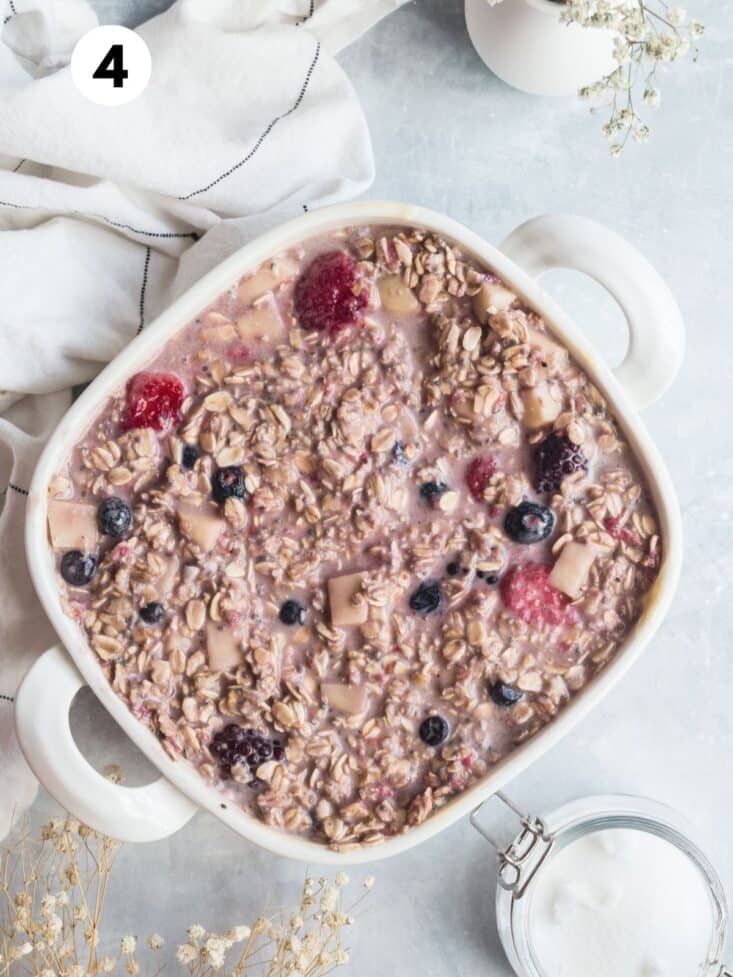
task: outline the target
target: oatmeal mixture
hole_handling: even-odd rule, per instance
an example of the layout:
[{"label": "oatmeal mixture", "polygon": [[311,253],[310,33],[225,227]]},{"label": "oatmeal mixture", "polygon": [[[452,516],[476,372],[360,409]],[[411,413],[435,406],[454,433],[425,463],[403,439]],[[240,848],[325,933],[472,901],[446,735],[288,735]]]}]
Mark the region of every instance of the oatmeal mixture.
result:
[{"label": "oatmeal mixture", "polygon": [[269,824],[343,850],[354,845],[374,845],[419,823],[481,778],[512,749],[542,728],[609,661],[640,614],[659,565],[662,545],[648,492],[605,400],[533,313],[500,280],[445,240],[412,228],[358,227],[306,242],[247,275],[173,339],[149,369],[130,378],[94,423],[50,488],[49,526],[66,611],[82,626],[113,688],[172,756],[188,759],[223,796]]}]

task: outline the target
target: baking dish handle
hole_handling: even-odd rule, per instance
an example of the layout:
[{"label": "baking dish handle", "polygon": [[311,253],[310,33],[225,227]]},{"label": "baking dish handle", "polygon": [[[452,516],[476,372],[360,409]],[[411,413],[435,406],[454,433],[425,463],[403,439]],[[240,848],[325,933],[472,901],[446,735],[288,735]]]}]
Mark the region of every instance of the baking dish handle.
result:
[{"label": "baking dish handle", "polygon": [[31,768],[42,784],[66,810],[93,829],[121,841],[142,842],[158,840],[173,834],[190,820],[197,808],[166,779],[161,778],[146,786],[126,787],[112,782],[97,772],[81,754],[72,736],[69,721],[69,711],[75,695],[85,683],[63,648],[59,644],[45,652],[34,664],[26,675],[16,696],[15,709],[16,731],[21,748]]},{"label": "baking dish handle", "polygon": [[626,357],[614,373],[637,409],[644,409],[662,396],[674,379],[681,365],[685,343],[683,322],[679,308],[668,286],[648,261],[634,247],[613,231],[590,219],[567,214],[548,214],[530,220],[514,230],[500,246],[502,251],[534,278],[552,268],[570,268],[587,274],[606,288],[622,309],[628,323],[629,345]]}]

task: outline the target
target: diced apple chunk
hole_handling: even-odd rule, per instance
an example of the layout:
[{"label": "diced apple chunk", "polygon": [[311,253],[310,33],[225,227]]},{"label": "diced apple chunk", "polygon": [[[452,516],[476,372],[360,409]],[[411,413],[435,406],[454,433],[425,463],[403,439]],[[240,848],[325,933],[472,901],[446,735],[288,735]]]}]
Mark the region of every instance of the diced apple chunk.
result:
[{"label": "diced apple chunk", "polygon": [[238,297],[243,304],[249,304],[266,292],[270,291],[283,282],[295,276],[298,270],[297,264],[289,258],[278,258],[271,263],[269,267],[261,269],[253,275],[243,279],[238,286]]},{"label": "diced apple chunk", "polygon": [[59,500],[50,500],[48,508],[48,523],[52,545],[58,549],[76,549],[88,552],[95,548],[98,540],[97,507],[90,504]]},{"label": "diced apple chunk", "polygon": [[536,429],[551,423],[558,417],[562,410],[562,402],[556,398],[554,389],[546,381],[532,388],[523,391],[522,396],[524,407],[523,421],[530,429]]},{"label": "diced apple chunk", "polygon": [[284,324],[273,295],[269,293],[255,305],[246,311],[237,321],[237,328],[242,339],[246,342],[265,338],[270,339],[277,339],[284,335]]},{"label": "diced apple chunk", "polygon": [[184,534],[206,552],[211,552],[219,537],[224,531],[226,527],[226,522],[211,512],[202,511],[187,507],[180,510],[178,516],[180,527]]},{"label": "diced apple chunk", "polygon": [[569,542],[563,548],[549,576],[549,583],[573,599],[579,597],[585,585],[591,567],[596,557],[596,552],[593,546],[585,543]]},{"label": "diced apple chunk", "polygon": [[535,329],[530,329],[527,342],[532,347],[538,350],[544,361],[561,368],[565,365],[568,359],[568,352],[559,344],[547,334]]},{"label": "diced apple chunk", "polygon": [[332,709],[353,715],[363,712],[366,707],[368,699],[367,690],[365,686],[334,683],[321,683],[321,693]]},{"label": "diced apple chunk", "polygon": [[208,312],[204,318],[204,325],[199,331],[199,338],[206,343],[226,342],[232,339],[236,336],[236,330],[233,323],[228,318],[217,312]]},{"label": "diced apple chunk", "polygon": [[487,323],[489,315],[507,310],[517,298],[516,294],[505,287],[500,283],[492,282],[484,282],[478,292],[473,297],[473,308],[476,318],[483,324]]},{"label": "diced apple chunk", "polygon": [[382,305],[387,312],[403,315],[409,314],[419,309],[419,303],[414,293],[402,280],[399,275],[389,275],[379,280],[378,287]]},{"label": "diced apple chunk", "polygon": [[357,572],[333,578],[328,581],[330,611],[332,625],[337,627],[364,624],[368,617],[368,607],[366,599],[354,604],[353,599],[360,591],[364,573]]},{"label": "diced apple chunk", "polygon": [[179,560],[175,555],[165,560],[164,568],[160,576],[156,578],[155,585],[156,590],[160,596],[167,596],[171,591],[177,579],[179,568]]},{"label": "diced apple chunk", "polygon": [[240,663],[242,659],[242,654],[239,640],[231,628],[209,620],[206,626],[206,642],[208,661],[211,670],[225,672],[235,669]]}]

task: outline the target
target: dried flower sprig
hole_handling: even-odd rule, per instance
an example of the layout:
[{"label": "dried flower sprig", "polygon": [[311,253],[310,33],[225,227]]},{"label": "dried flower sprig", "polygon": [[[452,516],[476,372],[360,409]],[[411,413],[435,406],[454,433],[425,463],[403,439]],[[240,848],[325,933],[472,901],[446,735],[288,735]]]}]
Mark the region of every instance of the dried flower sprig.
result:
[{"label": "dried flower sprig", "polygon": [[[132,934],[120,938],[118,955],[103,954],[101,927],[106,897],[119,845],[70,818],[54,818],[43,828],[40,839],[33,839],[28,829],[16,832],[0,856],[0,977],[99,977],[123,972],[130,977],[138,977],[142,970],[139,942]],[[344,942],[344,931],[354,923],[354,911],[372,887],[373,877],[364,878],[362,894],[346,908],[342,894],[349,880],[342,872],[334,881],[305,877],[297,909],[272,916],[260,915],[250,926],[240,925],[220,935],[195,924],[188,928],[185,941],[177,947],[174,960],[163,959],[164,939],[154,932],[145,941],[148,977],[158,977],[171,967],[191,977],[213,977],[226,966],[227,977],[246,977],[256,971],[263,977],[322,977],[349,961],[349,954]]]},{"label": "dried flower sprig", "polygon": [[[661,104],[661,93],[655,82],[658,69],[663,65],[677,62],[692,49],[694,61],[697,56],[696,41],[704,34],[704,26],[700,21],[688,18],[685,10],[661,0],[553,0],[563,7],[560,16],[562,22],[590,29],[603,29],[616,34],[613,44],[613,59],[617,67],[597,81],[580,89],[579,94],[582,99],[598,102],[591,111],[609,110],[609,117],[602,127],[603,134],[611,141],[610,150],[612,156],[619,157],[629,138],[645,143],[651,131],[637,109],[636,93],[645,106],[654,109]],[[493,7],[504,0],[486,0]]]},{"label": "dried flower sprig", "polygon": [[650,129],[637,110],[633,95],[641,89],[643,103],[650,108],[657,108],[661,101],[661,92],[655,85],[656,74],[660,66],[678,61],[692,49],[694,59],[698,55],[694,42],[704,34],[704,26],[697,20],[689,20],[683,8],[670,6],[663,0],[622,0],[618,3],[607,0],[566,0],[561,16],[562,21],[590,28],[601,28],[616,32],[613,47],[613,57],[617,67],[597,82],[580,90],[580,98],[601,101],[593,110],[610,109],[610,115],[601,131],[611,141],[610,152],[615,157],[620,155],[630,136],[641,143],[648,140]]}]

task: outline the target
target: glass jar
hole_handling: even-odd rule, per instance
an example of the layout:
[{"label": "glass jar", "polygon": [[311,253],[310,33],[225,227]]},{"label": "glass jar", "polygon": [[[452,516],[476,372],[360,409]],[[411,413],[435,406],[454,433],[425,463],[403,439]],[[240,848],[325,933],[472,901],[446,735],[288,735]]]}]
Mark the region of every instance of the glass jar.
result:
[{"label": "glass jar", "polygon": [[498,932],[507,957],[518,977],[551,977],[543,969],[533,942],[531,915],[532,897],[542,873],[551,860],[562,848],[584,836],[609,829],[626,829],[647,832],[674,846],[691,861],[699,873],[710,898],[710,937],[706,960],[698,972],[689,977],[733,977],[722,963],[728,915],[726,899],[719,877],[710,862],[690,836],[690,829],[675,811],[651,799],[624,795],[601,795],[577,799],[541,817],[525,814],[504,794],[496,795],[520,820],[523,827],[508,846],[501,846],[479,819],[479,813],[492,799],[475,809],[470,819],[473,826],[498,853],[499,863],[496,908]]}]

